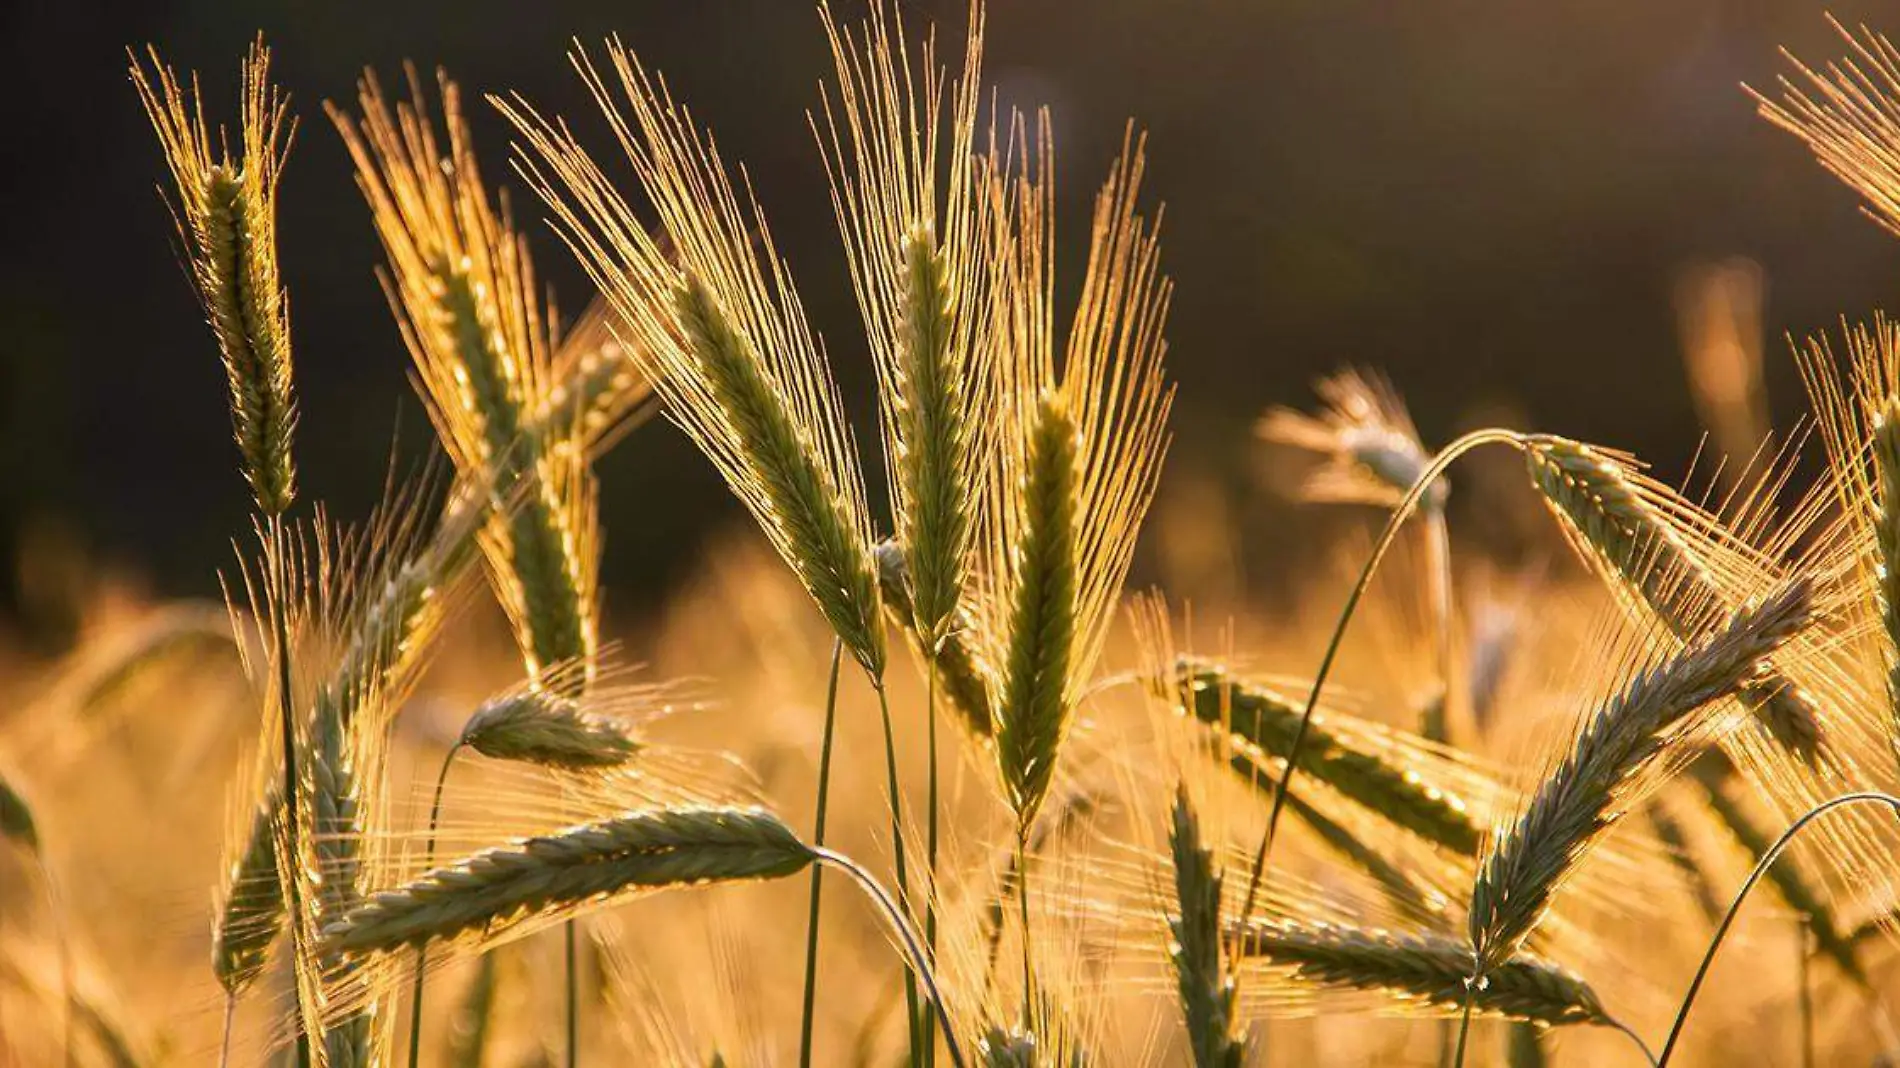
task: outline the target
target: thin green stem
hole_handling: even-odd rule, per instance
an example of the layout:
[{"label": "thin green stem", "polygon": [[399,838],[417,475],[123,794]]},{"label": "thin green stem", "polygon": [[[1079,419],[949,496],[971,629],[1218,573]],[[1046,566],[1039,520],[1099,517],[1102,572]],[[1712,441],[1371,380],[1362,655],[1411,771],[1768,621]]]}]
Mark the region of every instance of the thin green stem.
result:
[{"label": "thin green stem", "polygon": [[565,973],[567,997],[566,1011],[567,1057],[568,1068],[575,1068],[578,1060],[579,1042],[578,1011],[576,922],[571,919],[564,924],[565,944]]},{"label": "thin green stem", "polygon": [[[414,979],[412,989],[412,1008],[409,1049],[409,1068],[418,1068],[419,1064],[427,948],[425,944],[417,949]],[[440,810],[447,777],[455,757],[463,744],[458,740],[446,753],[435,785],[425,850],[425,869],[433,867]]]},{"label": "thin green stem", "polygon": [[1636,1032],[1627,1025],[1613,1018],[1607,1018],[1602,1022],[1604,1026],[1616,1031],[1630,1039],[1638,1048],[1651,1068],[1656,1068],[1658,1063],[1656,1055]]},{"label": "thin green stem", "polygon": [[[283,554],[289,549],[281,516],[271,516],[267,522],[270,545],[271,620],[277,663],[283,766],[283,796],[287,863],[279,864],[287,910],[293,971],[301,971],[303,938],[299,875],[302,866],[294,694],[288,617],[290,592]],[[300,1010],[299,1017],[304,1020],[297,1037],[299,1068],[309,1068],[312,1047],[318,1036],[313,1033],[313,1024],[320,1028],[320,1021],[310,1019]],[[298,1002],[304,1001],[299,990]]]},{"label": "thin green stem", "polygon": [[[886,689],[881,678],[873,678],[873,685],[878,697],[884,737],[888,796],[892,832],[894,865],[899,899],[907,917],[912,915],[902,821],[901,797],[895,751],[894,734]],[[920,1042],[919,1028],[920,1012],[915,972],[907,970],[905,979],[907,1016],[909,1039],[909,1064],[920,1066],[919,1054]]]},{"label": "thin green stem", "polygon": [[[925,926],[926,948],[933,966],[937,962],[938,939],[938,920],[936,908],[940,843],[938,725],[935,713],[936,679],[935,656],[926,657],[926,707],[928,744],[927,849],[929,879],[927,884]],[[935,1068],[936,1022],[934,1014],[927,1014],[923,1024],[923,1068]]]},{"label": "thin green stem", "polygon": [[1476,991],[1470,988],[1476,980],[1467,980],[1468,987],[1458,1031],[1453,1064],[1455,1068],[1463,1068],[1465,1059],[1468,1036]]},{"label": "thin green stem", "polygon": [[228,1068],[237,1001],[235,992],[227,991],[225,997],[218,1068]]},{"label": "thin green stem", "polygon": [[[819,926],[823,867],[815,864],[811,871],[800,1040],[799,1068],[810,1068],[814,1028]],[[814,844],[822,849],[826,839],[826,824],[838,685],[843,646],[842,640],[835,640],[831,658],[824,724],[821,746],[814,825]]]},{"label": "thin green stem", "polygon": [[1690,1011],[1719,950],[1748,895],[1798,833],[1814,820],[1836,808],[1856,804],[1878,802],[1887,806],[1900,818],[1900,797],[1877,791],[1865,791],[1842,795],[1813,808],[1796,820],[1764,853],[1738,891],[1713,935],[1704,957],[1694,975],[1676,1015],[1667,1039],[1656,1062],[1658,1068],[1666,1068],[1679,1042]]},{"label": "thin green stem", "polygon": [[1521,448],[1523,436],[1510,431],[1492,428],[1478,430],[1459,437],[1439,452],[1393,511],[1345,603],[1313,681],[1304,712],[1287,755],[1286,766],[1270,809],[1267,824],[1255,856],[1236,930],[1244,930],[1256,900],[1287,794],[1286,788],[1296,770],[1313,714],[1343,640],[1344,632],[1371,583],[1374,573],[1405,522],[1431,485],[1455,459],[1481,445],[1501,442]]},{"label": "thin green stem", "polygon": [[1027,1030],[1033,1028],[1033,1001],[1035,988],[1029,906],[1029,872],[1027,862],[1027,848],[1028,828],[1019,828],[1017,839],[1017,886],[1020,915],[1020,935],[1023,969],[1023,1027]]},{"label": "thin green stem", "polygon": [[1797,918],[1798,949],[1797,965],[1800,1060],[1803,1068],[1815,1068],[1815,1055],[1812,1012],[1812,1001],[1809,972],[1809,950],[1811,939],[1808,916],[1803,915]]},{"label": "thin green stem", "polygon": [[926,993],[939,1017],[945,1021],[944,1032],[945,1045],[953,1068],[968,1068],[954,1029],[950,1024],[947,1006],[933,970],[925,956],[906,913],[869,872],[849,857],[822,847],[813,846],[811,851],[818,860],[836,867],[850,875],[878,907],[897,935],[909,959],[906,965],[921,979]]}]

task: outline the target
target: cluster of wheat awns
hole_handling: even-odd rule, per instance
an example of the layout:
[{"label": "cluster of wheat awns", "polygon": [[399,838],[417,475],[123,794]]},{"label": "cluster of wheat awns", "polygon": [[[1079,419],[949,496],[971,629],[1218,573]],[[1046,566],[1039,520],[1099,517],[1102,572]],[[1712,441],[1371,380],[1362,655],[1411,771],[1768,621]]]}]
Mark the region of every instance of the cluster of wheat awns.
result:
[{"label": "cluster of wheat awns", "polygon": [[[624,158],[602,164],[566,126],[517,96],[489,99],[519,135],[515,169],[601,296],[571,331],[541,291],[513,204],[483,178],[456,84],[440,78],[437,108],[413,70],[400,104],[366,74],[356,108],[330,106],[387,258],[381,277],[449,470],[391,498],[361,530],[296,518],[291,328],[275,238],[275,200],[292,124],[260,43],[245,61],[239,137],[213,136],[197,92],[149,54],[131,72],[162,145],[185,264],[224,360],[241,469],[256,504],[256,541],[230,581],[232,626],[260,707],[254,766],[237,785],[212,935],[229,1060],[236,1006],[281,962],[293,1007],[269,1042],[299,1064],[366,1065],[422,1058],[426,976],[453,962],[480,961],[475,994],[489,1004],[502,944],[561,929],[568,1065],[579,1059],[578,938],[603,910],[651,891],[809,875],[798,1061],[819,1064],[823,873],[844,873],[881,910],[903,966],[903,1050],[908,1064],[1090,1064],[1103,1029],[1082,979],[1118,983],[1089,954],[1114,952],[1137,988],[1171,992],[1181,1036],[1148,1044],[1207,1068],[1268,1056],[1267,1016],[1368,1008],[1439,1017],[1446,1063],[1463,1063],[1473,1017],[1510,1020],[1512,1063],[1541,1063],[1549,1029],[1594,1024],[1641,1037],[1584,976],[1612,968],[1589,921],[1609,879],[1655,879],[1655,841],[1624,823],[1643,814],[1683,878],[1706,878],[1680,840],[1682,811],[1721,830],[1776,887],[1852,987],[1872,992],[1846,905],[1889,914],[1878,891],[1852,902],[1831,886],[1887,885],[1892,829],[1864,812],[1830,816],[1798,868],[1758,822],[1885,796],[1900,724],[1900,331],[1884,320],[1851,333],[1845,384],[1825,340],[1804,356],[1830,470],[1786,521],[1772,521],[1783,473],[1711,512],[1644,476],[1626,456],[1554,436],[1482,430],[1432,454],[1384,380],[1351,372],[1323,383],[1324,413],[1272,412],[1260,435],[1325,457],[1307,496],[1392,510],[1314,675],[1290,684],[1174,647],[1159,603],[1136,614],[1148,653],[1137,675],[1145,737],[1082,726],[1117,681],[1098,670],[1166,450],[1173,391],[1162,370],[1171,284],[1159,269],[1159,213],[1138,210],[1145,142],[1131,130],[1095,201],[1075,303],[1057,301],[1053,154],[1048,117],[986,114],[980,3],[953,66],[884,0],[859,22],[819,11],[835,66],[811,118],[873,364],[891,516],[881,538],[840,391],[751,188],[662,79],[617,39],[572,55]],[[678,691],[629,680],[601,639],[595,458],[646,410],[650,396],[712,462],[835,635],[809,829],[771,811],[750,784],[655,741],[644,727]],[[1520,452],[1530,486],[1621,610],[1536,779],[1521,783],[1474,755],[1490,738],[1455,600],[1444,469],[1484,443]],[[521,680],[475,707],[443,756],[424,825],[392,801],[391,752],[398,715],[479,572],[514,627]],[[1422,512],[1431,681],[1402,729],[1322,700],[1344,629],[1411,513]],[[1867,33],[1852,56],[1763,107],[1900,228],[1900,52]],[[522,767],[512,834],[438,855],[456,765],[474,758]],[[888,808],[889,882],[826,845],[831,776],[843,762],[877,768]],[[940,764],[981,767],[1004,828],[974,872],[949,830]],[[888,683],[893,629],[922,673],[928,760],[920,783],[903,781]],[[880,707],[881,754],[834,754],[842,663],[858,667]],[[1283,811],[1354,891],[1323,893],[1274,861]],[[29,796],[0,765],[0,838],[40,855]],[[1057,846],[1107,807],[1122,813],[1075,872]],[[68,1015],[112,1047],[110,1021],[68,989]],[[1693,987],[1659,1056],[1676,1052]]]}]

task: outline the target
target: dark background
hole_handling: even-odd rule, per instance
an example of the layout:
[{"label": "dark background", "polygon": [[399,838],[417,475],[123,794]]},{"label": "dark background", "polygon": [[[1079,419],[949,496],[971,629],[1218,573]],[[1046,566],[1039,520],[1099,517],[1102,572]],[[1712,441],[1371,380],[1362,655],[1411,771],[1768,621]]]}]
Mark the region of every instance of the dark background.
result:
[{"label": "dark background", "polygon": [[[1817,2],[1564,0],[993,0],[987,72],[1007,103],[1054,106],[1066,243],[1078,244],[1090,197],[1132,116],[1151,133],[1150,197],[1166,201],[1165,262],[1179,284],[1170,333],[1179,393],[1176,463],[1240,470],[1250,421],[1270,402],[1309,403],[1308,381],[1346,360],[1384,367],[1408,397],[1428,442],[1445,440],[1477,404],[1515,403],[1541,428],[1625,447],[1677,472],[1697,444],[1669,292],[1682,265],[1741,254],[1767,269],[1769,334],[1806,334],[1882,304],[1900,267],[1900,251],[1793,140],[1759,120],[1740,82],[1766,88],[1785,68],[1778,45],[1818,62],[1842,51]],[[280,246],[291,299],[302,423],[296,447],[305,495],[353,517],[373,502],[398,422],[412,453],[427,431],[404,379],[407,358],[372,273],[381,255],[322,100],[348,101],[364,64],[394,78],[403,59],[447,67],[472,92],[518,90],[545,110],[569,115],[605,159],[610,148],[564,57],[571,36],[593,44],[615,30],[656,65],[751,172],[858,417],[871,417],[870,379],[805,112],[829,68],[817,17],[802,0],[582,0],[254,4],[194,2],[12,4],[0,17],[0,106],[6,156],[0,193],[0,552],[14,560],[27,530],[148,576],[161,593],[210,593],[249,505],[234,465],[219,360],[175,256],[159,155],[125,74],[125,46],[156,43],[170,63],[202,72],[214,118],[232,118],[238,57],[262,28],[301,124],[282,191]],[[617,610],[640,609],[686,572],[709,531],[739,517],[711,471],[670,428],[653,425],[603,461],[607,586]],[[536,221],[541,270],[576,312],[588,295],[579,273]],[[1769,386],[1782,423],[1801,405],[1785,344],[1769,343]],[[491,178],[504,175],[509,134],[485,105],[473,112]],[[963,0],[913,0],[906,9],[962,31]],[[1834,3],[1842,20],[1881,19],[1877,4]],[[36,584],[10,567],[3,605]]]}]

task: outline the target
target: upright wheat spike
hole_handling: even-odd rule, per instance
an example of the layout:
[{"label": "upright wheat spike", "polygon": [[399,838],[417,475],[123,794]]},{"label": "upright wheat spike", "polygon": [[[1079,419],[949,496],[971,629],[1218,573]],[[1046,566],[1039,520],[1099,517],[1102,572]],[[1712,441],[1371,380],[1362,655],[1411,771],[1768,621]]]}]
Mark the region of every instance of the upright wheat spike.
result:
[{"label": "upright wheat spike", "polygon": [[1458,1011],[1469,1001],[1477,1014],[1546,1025],[1612,1024],[1595,992],[1582,979],[1556,965],[1523,955],[1485,972],[1485,983],[1469,982],[1477,962],[1469,946],[1451,937],[1422,932],[1402,934],[1324,922],[1260,919],[1249,922],[1236,943],[1244,958],[1261,960],[1286,971],[1297,981],[1326,987],[1376,992],[1441,1013]]},{"label": "upright wheat spike", "polygon": [[1514,824],[1492,842],[1473,889],[1468,927],[1480,979],[1512,958],[1541,919],[1558,887],[1574,870],[1583,855],[1626,811],[1632,795],[1685,731],[1694,730],[1696,710],[1739,693],[1759,678],[1763,661],[1809,623],[1813,593],[1810,582],[1798,579],[1732,616],[1722,628],[1634,676],[1591,717],[1560,764],[1544,780]]},{"label": "upright wheat spike", "polygon": [[[1615,459],[1583,443],[1545,435],[1529,439],[1524,453],[1531,478],[1579,548],[1595,558],[1639,596],[1653,614],[1684,642],[1708,622],[1689,606],[1721,607],[1716,583],[1707,566]],[[1795,683],[1772,669],[1743,687],[1742,698],[1782,747],[1813,761],[1823,745],[1822,726],[1813,699]]]},{"label": "upright wheat spike", "polygon": [[439,78],[447,140],[446,151],[423,109],[423,94],[413,67],[409,72],[412,101],[392,109],[373,75],[360,84],[361,126],[335,106],[329,110],[351,153],[390,263],[387,287],[417,368],[431,419],[464,479],[492,487],[499,500],[516,497],[486,528],[483,538],[498,595],[514,621],[530,676],[538,679],[555,664],[580,663],[588,668],[558,676],[577,690],[586,686],[598,646],[594,490],[570,427],[555,427],[556,434],[530,433],[532,413],[551,403],[553,363],[550,327],[544,322],[526,243],[513,229],[504,199],[498,212],[482,182],[455,83]]},{"label": "upright wheat spike", "polygon": [[1058,377],[1050,272],[1054,252],[1046,119],[1040,132],[1036,171],[1017,180],[1000,287],[1002,306],[997,369],[1000,404],[1000,466],[989,482],[983,576],[976,614],[985,662],[997,665],[994,716],[998,768],[1020,828],[1028,828],[1048,791],[1060,749],[1098,656],[1165,453],[1172,392],[1162,381],[1163,327],[1172,290],[1159,271],[1157,231],[1133,210],[1144,166],[1141,141],[1130,131],[1122,157],[1096,201],[1088,270]]},{"label": "upright wheat spike", "polygon": [[151,74],[134,57],[130,74],[161,144],[174,183],[174,211],[190,273],[221,350],[230,387],[233,428],[245,474],[261,515],[280,516],[296,496],[291,444],[296,418],[287,307],[277,261],[275,214],[276,187],[295,125],[287,119],[287,104],[268,81],[269,52],[260,39],[254,43],[244,64],[240,153],[234,161],[219,132],[216,158],[195,78],[187,91],[151,48]]},{"label": "upright wheat spike", "polygon": [[1172,937],[1170,950],[1190,1044],[1197,1068],[1240,1068],[1246,1047],[1234,1034],[1235,982],[1224,956],[1221,909],[1223,880],[1212,851],[1203,844],[1198,820],[1184,785],[1177,787],[1169,838],[1179,914],[1168,919]]},{"label": "upright wheat spike", "polygon": [[528,143],[523,169],[597,286],[612,304],[631,355],[667,401],[670,415],[713,461],[863,668],[881,679],[886,655],[862,480],[838,396],[757,207],[741,201],[712,142],[630,52],[615,42],[608,47],[620,94],[613,93],[585,51],[574,60],[632,162],[637,181],[657,212],[667,245],[653,235],[565,128],[541,118],[522,102],[497,102]]}]

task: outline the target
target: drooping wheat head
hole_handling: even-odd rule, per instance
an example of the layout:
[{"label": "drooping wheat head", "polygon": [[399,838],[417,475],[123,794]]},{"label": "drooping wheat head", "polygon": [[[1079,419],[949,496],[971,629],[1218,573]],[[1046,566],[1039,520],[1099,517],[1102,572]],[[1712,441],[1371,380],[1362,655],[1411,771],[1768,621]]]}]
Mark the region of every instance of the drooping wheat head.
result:
[{"label": "drooping wheat head", "polygon": [[1377,995],[1390,1003],[1383,1009],[1449,1016],[1462,1010],[1469,998],[1473,1014],[1553,1026],[1606,1023],[1610,1020],[1594,990],[1581,978],[1555,964],[1524,954],[1486,972],[1484,983],[1469,983],[1478,962],[1469,946],[1454,937],[1423,932],[1397,933],[1342,924],[1291,919],[1261,919],[1250,922],[1238,941],[1239,950],[1247,959],[1260,960],[1297,983]]},{"label": "drooping wheat head", "polygon": [[[1058,755],[1102,646],[1165,453],[1172,391],[1162,380],[1163,334],[1171,287],[1159,271],[1157,230],[1133,209],[1143,169],[1142,143],[1130,130],[1121,159],[1096,201],[1088,266],[1058,376],[1053,301],[1052,177],[1046,115],[1039,130],[1034,170],[1015,179],[1007,241],[1000,241],[998,373],[998,466],[987,487],[977,633],[987,646],[981,659],[997,666],[994,711],[996,751],[1006,796],[1023,829],[1031,823],[1051,784]],[[1027,144],[1020,123],[1013,143]]]},{"label": "drooping wheat head", "polygon": [[667,402],[668,412],[715,464],[861,665],[880,678],[886,657],[864,491],[851,436],[835,388],[756,203],[736,191],[714,145],[660,81],[616,41],[608,44],[617,95],[585,52],[576,51],[575,64],[604,112],[658,216],[664,240],[648,232],[632,209],[565,127],[540,117],[522,101],[498,102],[529,145],[522,164],[527,179],[548,204],[561,231],[616,312],[618,338]]},{"label": "drooping wheat head", "polygon": [[[555,405],[553,334],[540,305],[526,242],[513,228],[504,198],[497,209],[482,181],[455,83],[440,78],[447,145],[440,144],[413,67],[409,72],[412,101],[392,109],[374,76],[366,76],[360,86],[361,126],[338,108],[329,109],[356,163],[358,178],[388,255],[387,289],[411,351],[431,419],[463,479],[494,494],[497,514],[481,535],[494,586],[513,623],[532,678],[560,663],[590,664],[598,651],[597,528],[594,485],[573,427],[536,425],[532,416]],[[559,676],[578,692],[592,677],[592,668]]]},{"label": "drooping wheat head", "polygon": [[814,115],[857,297],[878,374],[891,499],[910,577],[911,625],[928,651],[953,631],[971,557],[984,449],[989,274],[994,262],[981,244],[989,234],[980,213],[990,203],[975,156],[983,19],[981,4],[973,5],[962,70],[953,82],[938,64],[934,35],[926,39],[914,68],[897,5],[879,0],[856,33],[820,4],[836,70],[836,86],[825,90],[821,121]]},{"label": "drooping wheat head", "polygon": [[1513,958],[1548,909],[1552,898],[1589,849],[1617,822],[1672,754],[1684,755],[1683,738],[1708,725],[1710,717],[1696,715],[1699,709],[1740,693],[1759,680],[1764,660],[1811,621],[1813,586],[1797,579],[1731,616],[1728,621],[1674,655],[1640,668],[1588,718],[1564,757],[1538,787],[1515,822],[1493,837],[1472,892],[1468,928],[1477,967],[1472,976],[1482,978]]},{"label": "drooping wheat head", "polygon": [[593,693],[582,700],[561,695],[559,688],[522,687],[484,702],[468,719],[458,740],[460,744],[491,758],[529,763],[557,769],[579,771],[607,769],[626,765],[645,747],[629,723],[605,710],[620,702],[609,694]]},{"label": "drooping wheat head", "polygon": [[287,303],[278,267],[275,221],[276,188],[293,132],[285,101],[268,80],[269,52],[260,39],[252,45],[243,67],[239,155],[231,158],[220,130],[216,147],[206,124],[196,78],[186,90],[154,50],[148,50],[151,72],[134,56],[130,73],[163,150],[175,186],[173,206],[189,272],[223,355],[230,390],[233,427],[245,477],[251,486],[260,513],[274,517],[289,508],[296,491],[291,444],[296,421]]},{"label": "drooping wheat head", "polygon": [[[1388,380],[1375,372],[1347,369],[1319,381],[1314,388],[1326,405],[1318,416],[1283,407],[1271,409],[1259,422],[1255,431],[1261,439],[1316,452],[1329,461],[1310,477],[1303,488],[1309,500],[1395,507],[1426,469],[1432,458],[1421,442],[1408,410]],[[1449,483],[1441,477],[1428,489],[1419,506],[1429,511],[1441,510],[1449,493]]]},{"label": "drooping wheat head", "polygon": [[[1529,438],[1524,452],[1530,476],[1579,552],[1602,568],[1616,590],[1632,592],[1681,641],[1686,641],[1723,611],[1724,596],[1708,564],[1686,538],[1672,508],[1688,506],[1666,491],[1636,477],[1625,460],[1591,446],[1550,435]],[[1821,758],[1824,741],[1821,714],[1813,698],[1785,674],[1771,670],[1761,678],[1749,681],[1742,697],[1778,744],[1810,761]]]},{"label": "drooping wheat head", "polygon": [[492,849],[430,872],[402,886],[377,893],[324,929],[324,943],[330,951],[359,956],[460,938],[490,938],[525,921],[563,915],[629,892],[788,876],[802,870],[816,858],[781,821],[764,810],[682,807],[633,813]]}]

